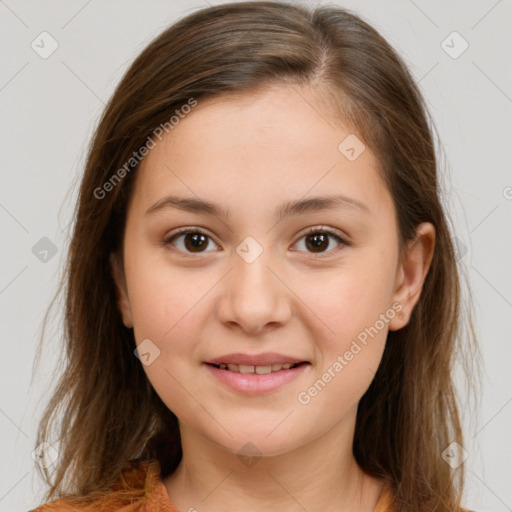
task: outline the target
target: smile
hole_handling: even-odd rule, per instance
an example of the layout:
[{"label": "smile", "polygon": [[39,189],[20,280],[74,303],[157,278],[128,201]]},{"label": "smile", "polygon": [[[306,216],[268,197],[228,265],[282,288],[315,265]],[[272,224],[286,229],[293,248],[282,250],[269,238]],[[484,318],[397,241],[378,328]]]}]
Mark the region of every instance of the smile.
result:
[{"label": "smile", "polygon": [[218,382],[223,386],[235,392],[247,395],[258,395],[273,392],[283,387],[299,377],[309,371],[311,364],[307,362],[291,363],[266,365],[262,366],[254,365],[240,365],[231,363],[227,364],[223,363],[216,364],[208,363],[203,363],[203,365],[215,379]]},{"label": "smile", "polygon": [[290,364],[292,363],[281,364],[263,365],[259,366],[249,365],[227,364],[222,363],[218,365],[213,365],[222,370],[225,370],[233,372],[237,372],[245,374],[249,374],[254,373],[262,375],[280,371],[284,369],[286,370],[297,367],[300,364],[307,364],[305,363],[300,363]]}]

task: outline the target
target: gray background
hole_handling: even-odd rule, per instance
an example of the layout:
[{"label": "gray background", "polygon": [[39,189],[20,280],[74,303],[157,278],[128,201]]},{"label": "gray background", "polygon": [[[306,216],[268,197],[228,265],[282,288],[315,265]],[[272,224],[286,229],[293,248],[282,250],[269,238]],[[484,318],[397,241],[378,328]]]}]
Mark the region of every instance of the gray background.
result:
[{"label": "gray background", "polygon": [[[48,396],[59,351],[58,339],[59,317],[52,323],[40,371],[31,383],[32,366],[43,316],[55,290],[64,259],[72,208],[88,142],[105,103],[130,62],[157,33],[181,16],[206,5],[206,1],[31,1],[0,0],[0,35],[2,60],[0,83],[2,159],[2,185],[0,191],[0,225],[2,241],[0,285],[1,331],[0,461],[0,510],[25,511],[39,503],[43,488],[31,456],[34,446],[37,421]],[[476,326],[486,367],[476,423],[465,417],[468,482],[464,505],[480,512],[512,510],[512,448],[510,440],[512,429],[512,345],[509,340],[512,326],[511,218],[512,214],[512,87],[510,22],[512,11],[511,0],[447,1],[396,0],[385,2],[371,1],[338,1],[339,5],[353,9],[375,26],[402,54],[422,88],[444,147],[446,189],[443,196],[454,220],[461,253],[460,266],[466,270],[475,302]],[[56,51],[45,60],[30,46],[33,41],[41,46],[41,32],[46,31],[59,43]],[[470,45],[457,59],[452,57],[464,48],[464,39]],[[454,30],[463,37],[449,37]]]}]

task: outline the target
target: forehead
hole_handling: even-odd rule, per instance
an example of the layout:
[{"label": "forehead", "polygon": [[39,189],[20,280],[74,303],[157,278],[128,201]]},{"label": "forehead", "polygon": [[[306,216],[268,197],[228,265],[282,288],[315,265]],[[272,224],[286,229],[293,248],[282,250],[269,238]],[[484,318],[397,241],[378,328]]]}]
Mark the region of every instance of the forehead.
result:
[{"label": "forehead", "polygon": [[348,159],[345,153],[347,142],[359,153],[363,145],[361,138],[318,98],[314,91],[296,86],[278,86],[254,93],[226,95],[201,101],[185,115],[145,158],[138,172],[137,185],[138,193],[147,201],[156,200],[165,192],[179,188],[181,192],[232,204],[258,202],[259,207],[263,196],[267,202],[280,201],[285,194],[290,198],[297,198],[310,193],[314,195],[339,192],[374,205],[389,202],[390,198],[380,174],[378,161],[367,146],[355,160]]}]

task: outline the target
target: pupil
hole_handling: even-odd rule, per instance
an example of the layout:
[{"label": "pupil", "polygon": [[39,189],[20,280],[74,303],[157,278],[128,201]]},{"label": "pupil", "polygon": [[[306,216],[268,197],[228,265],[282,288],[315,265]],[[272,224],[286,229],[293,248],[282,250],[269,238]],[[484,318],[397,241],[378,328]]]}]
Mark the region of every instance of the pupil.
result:
[{"label": "pupil", "polygon": [[205,247],[206,236],[202,234],[198,233],[191,234],[189,233],[185,235],[185,244],[188,250],[201,249],[204,245]]},{"label": "pupil", "polygon": [[[326,248],[321,246],[326,244],[326,236],[323,234],[314,234],[316,235],[311,235],[307,237],[307,241],[308,249],[313,249],[314,252],[318,249],[324,249]],[[310,245],[309,241],[313,241]]]}]

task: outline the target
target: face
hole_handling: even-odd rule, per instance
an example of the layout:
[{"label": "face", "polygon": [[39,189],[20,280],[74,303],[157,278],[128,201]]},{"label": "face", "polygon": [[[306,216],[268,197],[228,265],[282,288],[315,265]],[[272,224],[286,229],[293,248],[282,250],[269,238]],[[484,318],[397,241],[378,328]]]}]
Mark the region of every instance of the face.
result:
[{"label": "face", "polygon": [[[128,210],[122,264],[113,258],[114,274],[119,292],[119,306],[125,326],[132,327],[145,372],[162,401],[177,415],[181,426],[230,451],[237,452],[249,442],[265,455],[278,455],[297,448],[354,419],[358,402],[372,381],[382,356],[388,330],[402,328],[418,296],[408,293],[423,279],[424,257],[403,265],[399,260],[397,228],[393,201],[378,172],[378,162],[368,147],[362,151],[350,128],[329,117],[311,90],[278,86],[257,94],[231,96],[200,102],[146,157],[137,172],[137,179]],[[299,362],[296,367],[281,366]]]}]

